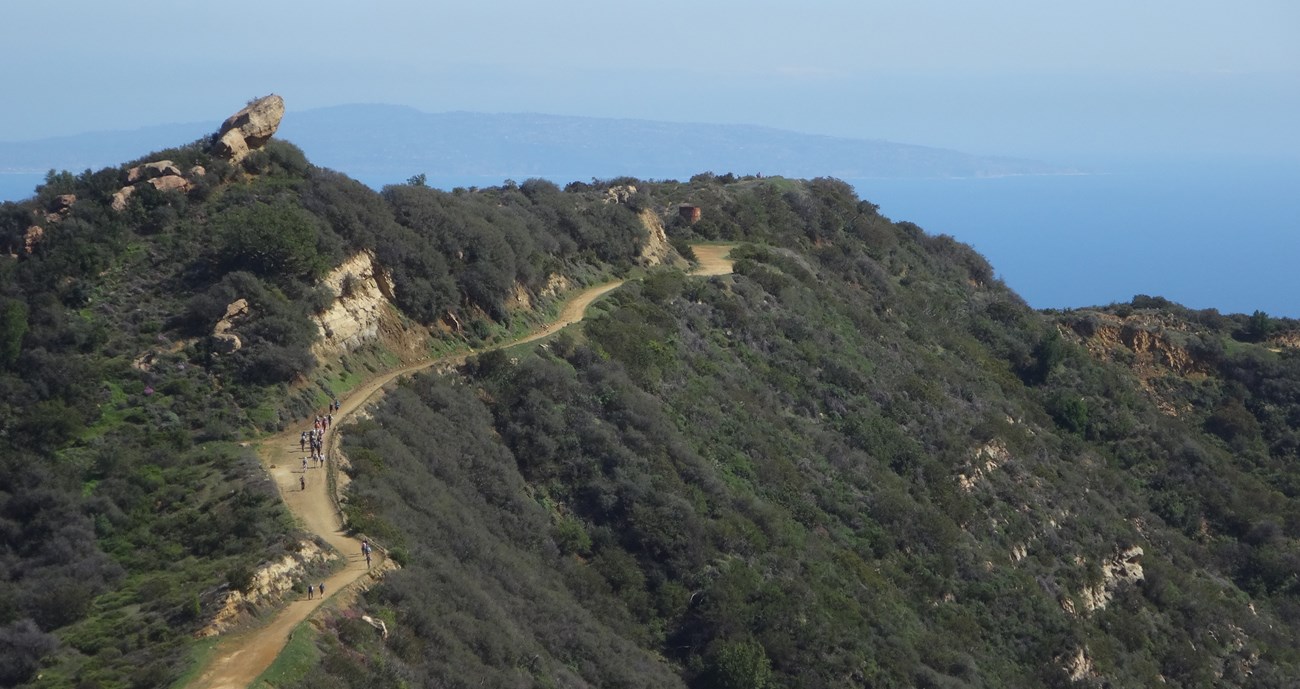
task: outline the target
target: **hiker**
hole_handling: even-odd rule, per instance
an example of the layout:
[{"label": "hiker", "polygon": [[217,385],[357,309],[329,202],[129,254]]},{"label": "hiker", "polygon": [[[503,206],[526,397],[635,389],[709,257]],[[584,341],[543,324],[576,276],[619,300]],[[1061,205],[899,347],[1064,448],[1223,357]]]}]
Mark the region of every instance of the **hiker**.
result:
[{"label": "hiker", "polygon": [[319,589],[320,597],[323,598],[325,593],[325,587],[324,582],[320,583],[318,587]]},{"label": "hiker", "polygon": [[302,469],[304,473],[305,473],[307,469],[308,461],[306,457],[302,457]]},{"label": "hiker", "polygon": [[305,492],[305,476],[300,476],[300,489]]},{"label": "hiker", "polygon": [[305,450],[305,446],[307,441],[307,432],[303,431],[300,437],[300,451]]},{"label": "hiker", "polygon": [[312,585],[309,584],[307,587],[307,597],[310,601],[313,597],[313,593],[314,589]]}]

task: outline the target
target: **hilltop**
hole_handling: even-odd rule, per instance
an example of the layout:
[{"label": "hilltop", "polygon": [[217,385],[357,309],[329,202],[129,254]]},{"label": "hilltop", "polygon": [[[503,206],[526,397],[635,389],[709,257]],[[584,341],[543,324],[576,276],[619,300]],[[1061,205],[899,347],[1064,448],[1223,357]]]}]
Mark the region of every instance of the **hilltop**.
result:
[{"label": "hilltop", "polygon": [[[1062,173],[1070,170],[1034,161],[971,155],[952,150],[891,142],[812,135],[759,126],[683,123],[519,113],[501,114],[465,112],[429,113],[403,106],[354,104],[293,112],[285,121],[280,136],[302,148],[316,164],[344,172],[376,188],[424,172],[432,185],[442,188],[495,185],[508,178],[544,177],[560,184],[597,177],[615,177],[635,168],[641,178],[682,178],[704,170],[746,171],[797,177],[834,176],[845,178],[966,177]],[[30,141],[0,142],[0,173],[43,174],[50,169],[84,170],[117,163],[142,151],[202,136],[210,126],[205,123],[181,123],[123,131],[94,132]]]},{"label": "hilltop", "polygon": [[[256,117],[235,116],[218,133],[237,130],[240,141],[210,136],[97,171],[51,173],[34,198],[1,206],[0,333],[0,519],[6,534],[0,592],[1,683],[25,686],[169,686],[194,666],[195,637],[260,624],[338,566],[338,554],[293,522],[253,448],[260,437],[300,427],[329,401],[384,371],[456,350],[477,355],[403,382],[341,433],[347,527],[381,545],[402,568],[303,625],[276,686],[1153,686],[1283,687],[1300,672],[1300,542],[1296,321],[1190,311],[1151,296],[1096,309],[1041,313],[1028,308],[969,246],[886,218],[839,180],[700,173],[685,180],[599,179],[560,186],[538,178],[446,193],[416,177],[378,192],[316,164]],[[629,280],[595,305],[587,321],[510,350],[482,351],[543,325],[578,288],[615,278]],[[736,243],[734,274],[697,278],[685,274],[695,242]]]}]

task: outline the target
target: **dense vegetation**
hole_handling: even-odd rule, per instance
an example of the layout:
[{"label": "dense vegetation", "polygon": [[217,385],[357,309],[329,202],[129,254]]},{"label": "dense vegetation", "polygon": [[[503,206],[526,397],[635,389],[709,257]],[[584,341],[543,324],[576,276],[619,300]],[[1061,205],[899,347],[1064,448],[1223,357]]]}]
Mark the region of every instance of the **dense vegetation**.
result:
[{"label": "dense vegetation", "polygon": [[[447,339],[477,346],[541,319],[552,275],[584,283],[634,267],[645,237],[638,212],[660,212],[675,247],[706,239],[739,242],[735,275],[704,279],[661,268],[607,296],[590,320],[535,347],[485,353],[453,373],[411,379],[344,434],[352,475],[346,508],[351,526],[377,539],[403,565],[357,603],[391,628],[385,641],[350,610],[333,614],[316,640],[326,651],[300,687],[439,686],[817,687],[828,686],[1286,686],[1300,675],[1300,355],[1272,339],[1299,324],[1280,319],[1189,311],[1150,296],[1095,311],[1044,314],[1031,311],[969,246],[884,217],[839,181],[699,175],[688,182],[613,180],[557,186],[541,180],[443,193],[417,178],[375,193],[278,142],[234,166],[209,158],[200,143],[147,156],[207,168],[186,193],[140,187],[122,213],[108,206],[126,167],[51,176],[30,202],[0,206],[0,242],[22,255],[0,261],[0,627],[0,685],[107,687],[165,686],[179,674],[189,637],[209,616],[211,594],[301,539],[243,441],[301,418],[383,353],[359,351],[340,370],[321,368],[308,350],[319,334],[311,318],[336,298],[317,280],[346,257],[367,249],[390,275],[403,316]],[[1132,352],[1097,357],[1090,336],[1109,321],[1147,315],[1196,363],[1193,374],[1138,377]],[[223,354],[208,335],[233,301],[244,298],[250,313],[233,324],[243,347]],[[1142,577],[1113,581],[1113,562],[1140,546]],[[679,202],[704,209],[694,225],[675,214]],[[46,230],[28,255],[23,236],[33,223]],[[638,191],[610,204],[609,188],[632,183]],[[78,200],[51,221],[64,193]],[[513,305],[522,290],[535,310]]]},{"label": "dense vegetation", "polygon": [[[568,195],[545,181],[490,190],[445,192],[414,184],[374,192],[339,174],[311,166],[294,146],[276,141],[236,165],[210,157],[200,141],[115,168],[80,173],[51,172],[33,200],[0,206],[0,244],[15,253],[0,259],[0,627],[0,686],[20,684],[42,672],[41,686],[157,687],[179,675],[191,634],[207,621],[220,587],[246,585],[250,570],[301,541],[252,451],[238,442],[304,417],[380,357],[360,353],[339,370],[320,370],[309,348],[320,336],[312,318],[336,298],[317,279],[355,252],[370,250],[390,273],[398,304],[409,319],[471,346],[499,336],[513,319],[539,320],[543,314],[507,310],[506,301],[520,289],[543,311],[550,303],[540,294],[548,277],[557,273],[579,283],[632,266],[643,234],[636,213],[624,205],[605,204],[598,191]],[[133,164],[168,159],[184,171],[201,164],[206,173],[188,172],[189,190],[162,192],[143,182],[120,213],[110,206]],[[230,353],[213,346],[212,329],[238,299],[248,300],[249,312],[232,323],[242,347]],[[28,245],[28,227],[45,231]]]},{"label": "dense vegetation", "polygon": [[[1202,314],[1203,327],[1185,343],[1211,366],[1206,376],[1181,384],[1185,414],[1163,414],[1127,366],[1101,363],[995,280],[985,260],[953,240],[885,219],[841,183],[703,177],[684,183],[639,184],[653,198],[691,201],[707,209],[700,223],[669,226],[674,239],[747,239],[733,277],[700,280],[665,272],[619,290],[581,330],[529,352],[484,354],[455,375],[419,378],[386,400],[376,417],[348,431],[353,523],[382,536],[409,565],[366,596],[364,607],[394,624],[386,644],[340,617],[322,640],[328,658],[300,686],[364,686],[375,683],[441,686],[1064,686],[1072,684],[1283,687],[1300,675],[1300,608],[1296,436],[1300,355],[1245,343],[1296,322]],[[1142,548],[1140,581],[1109,581],[1108,564],[1134,546]],[[1141,297],[1119,311],[1161,306]]]}]

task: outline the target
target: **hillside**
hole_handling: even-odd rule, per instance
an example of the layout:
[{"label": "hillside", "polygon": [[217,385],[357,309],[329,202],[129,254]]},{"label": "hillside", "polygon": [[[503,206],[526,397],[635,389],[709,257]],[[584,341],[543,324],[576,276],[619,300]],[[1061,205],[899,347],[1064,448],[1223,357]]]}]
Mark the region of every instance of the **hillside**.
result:
[{"label": "hillside", "polygon": [[[633,278],[599,302],[585,324],[405,381],[342,433],[348,528],[375,540],[402,566],[354,601],[330,608],[299,629],[298,650],[316,660],[280,675],[276,686],[576,686],[807,687],[838,686],[1287,686],[1300,672],[1299,361],[1289,320],[1192,312],[1149,296],[1102,309],[1043,314],[1029,309],[968,246],[885,218],[838,180],[698,174],[687,181],[596,180],[559,187],[542,179],[446,193],[412,182],[376,191],[312,163],[293,145],[249,133],[254,150],[230,159],[206,139],[93,172],[51,174],[34,199],[1,206],[0,339],[0,520],[5,534],[0,583],[0,685],[167,687],[194,666],[195,637],[261,623],[339,564],[288,515],[251,444],[273,432],[305,428],[327,403],[380,371],[451,351],[478,350],[540,326],[577,287],[617,276]],[[697,279],[679,270],[696,241],[737,242],[735,274]],[[385,622],[384,638],[361,615]]]}]

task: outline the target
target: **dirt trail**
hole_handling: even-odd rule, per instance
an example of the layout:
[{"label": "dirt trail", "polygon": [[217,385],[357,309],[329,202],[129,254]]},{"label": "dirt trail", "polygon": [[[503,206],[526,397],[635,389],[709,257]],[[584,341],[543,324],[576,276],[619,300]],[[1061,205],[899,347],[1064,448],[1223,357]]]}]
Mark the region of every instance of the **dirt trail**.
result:
[{"label": "dirt trail", "polygon": [[[346,558],[346,566],[324,581],[329,599],[348,589],[362,579],[376,578],[382,569],[384,555],[376,549],[372,569],[368,570],[361,553],[361,541],[345,534],[334,500],[329,493],[325,469],[312,466],[302,470],[302,457],[307,455],[299,449],[299,434],[311,424],[304,419],[299,426],[263,440],[259,446],[259,454],[288,508],[307,531],[322,538]],[[214,649],[208,665],[188,687],[192,689],[241,689],[248,686],[271,665],[287,643],[294,629],[326,601],[324,597],[300,598],[278,611],[268,624],[223,638]],[[357,387],[340,400],[341,405],[326,436],[327,457],[338,457],[336,429],[355,412],[367,406],[380,396],[385,385],[397,378],[442,363],[457,363],[478,352],[471,352],[422,361],[383,373]],[[588,307],[597,299],[624,284],[623,279],[587,288],[568,301],[557,319],[530,334],[479,351],[487,351],[535,341],[582,320]],[[733,245],[698,245],[693,248],[700,265],[691,275],[708,276],[729,274],[733,263],[727,256]],[[306,480],[306,490],[300,489],[300,477]]]}]

